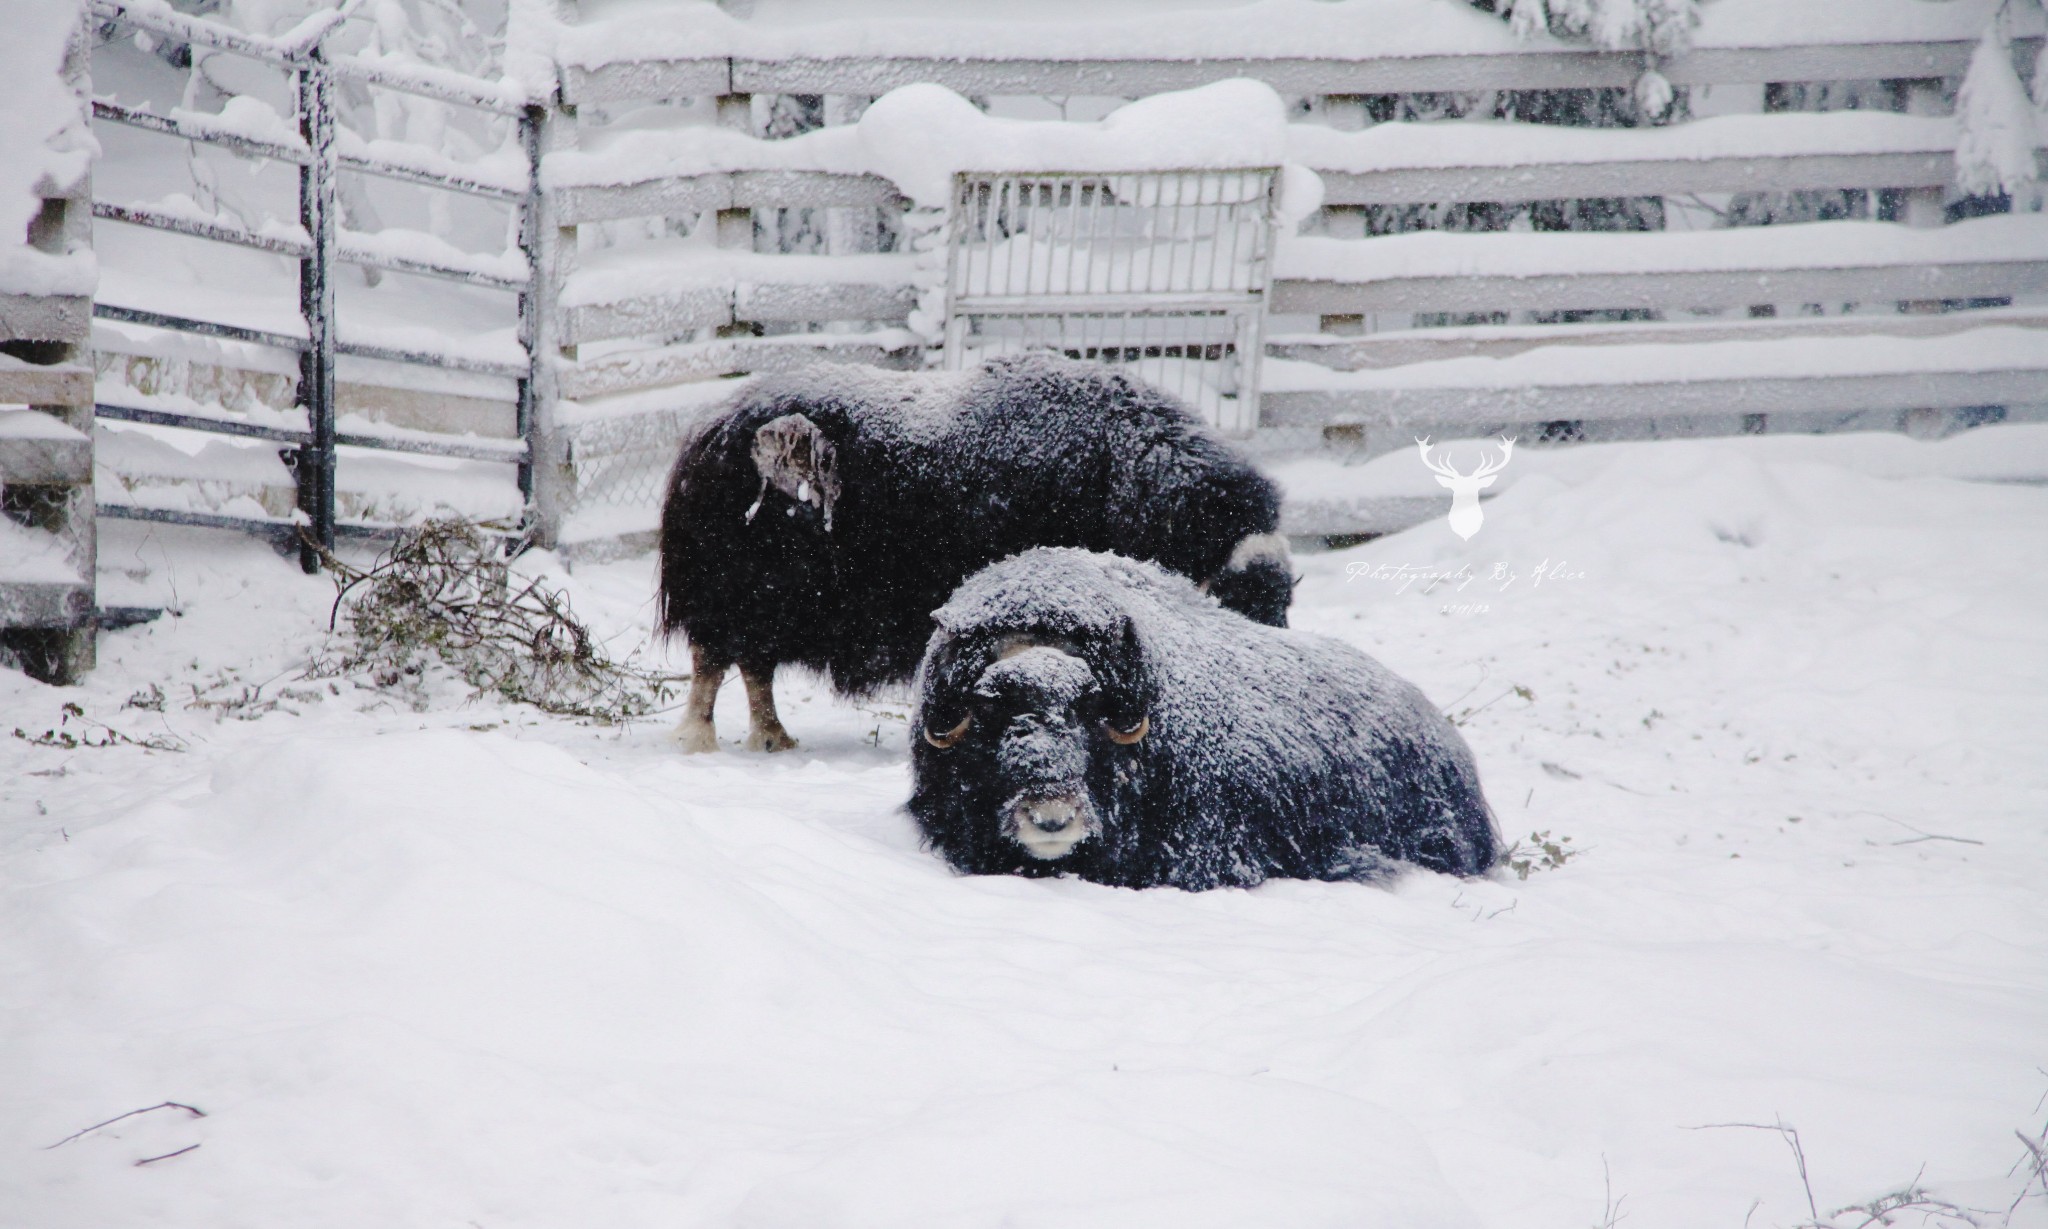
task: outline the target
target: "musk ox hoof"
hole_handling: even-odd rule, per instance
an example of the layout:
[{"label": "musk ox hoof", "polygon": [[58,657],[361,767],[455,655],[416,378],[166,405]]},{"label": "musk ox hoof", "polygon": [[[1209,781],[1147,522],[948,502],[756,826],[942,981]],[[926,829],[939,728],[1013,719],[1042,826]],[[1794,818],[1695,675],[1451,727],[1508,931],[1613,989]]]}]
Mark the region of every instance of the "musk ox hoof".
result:
[{"label": "musk ox hoof", "polygon": [[779,727],[767,730],[750,730],[745,742],[746,749],[750,751],[765,752],[778,752],[796,749],[799,745],[798,740]]},{"label": "musk ox hoof", "polygon": [[712,722],[685,717],[670,734],[683,754],[699,754],[719,751],[719,747],[714,726]]}]

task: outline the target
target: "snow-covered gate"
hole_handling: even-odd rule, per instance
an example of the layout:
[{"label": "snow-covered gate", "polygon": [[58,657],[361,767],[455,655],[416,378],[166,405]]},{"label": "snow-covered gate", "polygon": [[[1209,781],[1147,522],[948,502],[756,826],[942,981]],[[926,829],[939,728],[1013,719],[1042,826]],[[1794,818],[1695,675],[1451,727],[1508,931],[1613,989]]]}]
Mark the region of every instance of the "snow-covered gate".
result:
[{"label": "snow-covered gate", "polygon": [[[296,272],[259,266],[247,286],[204,277],[190,287],[155,278],[143,264],[163,254],[160,247],[132,249],[127,263],[102,251],[102,291],[92,310],[129,362],[103,362],[93,409],[97,419],[275,444],[295,488],[295,510],[271,509],[244,494],[224,507],[196,507],[186,495],[210,481],[232,483],[239,465],[190,467],[166,500],[164,486],[100,492],[99,516],[252,531],[298,551],[307,570],[338,537],[375,538],[396,533],[399,523],[338,515],[338,472],[345,458],[392,453],[489,463],[521,494],[503,501],[514,517],[532,489],[531,258],[535,206],[531,168],[539,117],[516,90],[455,74],[328,53],[322,43],[341,15],[328,13],[283,39],[256,37],[156,5],[94,0],[90,13],[102,36],[143,38],[190,63],[194,46],[237,61],[238,93],[219,115],[175,107],[162,112],[95,96],[92,117],[107,124],[230,153],[253,164],[296,167],[295,227],[268,218],[256,226],[182,196],[154,202],[96,198],[92,216],[131,227],[285,257]],[[463,347],[435,326],[361,328],[336,302],[336,283],[345,266],[441,280],[516,298],[517,344]],[[349,361],[474,374],[508,384],[509,431],[494,439],[445,412],[418,423],[339,415],[337,363]],[[337,125],[336,89],[343,85],[400,93],[502,117],[517,130],[518,159],[463,165],[434,148],[365,139]],[[345,230],[338,188],[343,174],[377,177],[498,203],[508,211],[519,243],[503,253],[464,253],[434,234],[393,228]],[[291,120],[281,120],[251,77],[268,70],[289,94]],[[291,373],[273,383],[288,405],[249,390],[249,375],[280,374],[264,356],[277,356]],[[162,368],[180,362],[204,366],[204,379],[168,380]]]},{"label": "snow-covered gate", "polygon": [[[1414,23],[1366,22],[1345,3],[1304,4],[1251,28],[1228,9],[1035,25],[896,19],[791,28],[690,11],[590,17],[555,36],[562,98],[542,176],[558,242],[557,402],[568,457],[563,506],[572,540],[649,529],[667,441],[716,388],[707,377],[821,361],[920,363],[940,322],[918,312],[932,274],[915,256],[918,237],[939,232],[853,136],[866,101],[899,86],[934,82],[973,98],[1140,98],[1242,76],[1266,82],[1296,103],[1287,156],[1321,175],[1323,208],[1275,252],[1256,448],[1337,448],[1363,457],[1410,445],[1414,436],[1518,432],[1525,443],[1787,430],[1902,429],[1925,434],[2048,408],[2048,229],[2039,213],[1956,220],[1954,95],[1996,5],[1817,0],[1787,7],[1764,29],[1707,4],[1690,50],[1661,60],[1513,33],[1500,19],[1449,1],[1402,10]],[[1396,95],[1631,88],[1653,66],[1670,85],[1749,96],[1735,111],[1643,128],[1580,129],[1535,122],[1370,122]],[[1665,229],[1633,233],[1367,233],[1401,205],[1560,202],[1609,197],[1655,200]],[[1767,226],[1704,225],[1735,193],[1863,192],[1870,219]],[[871,235],[827,225],[826,254],[764,250],[789,210],[871,215],[876,206],[897,213],[909,252],[875,253]],[[1286,526],[1304,534],[1386,529],[1441,511],[1434,500],[1295,504]],[[1765,113],[1771,82],[1885,82],[1899,110]],[[788,96],[821,98],[828,127],[790,137],[767,136]],[[2022,28],[2012,48],[2023,59],[2040,41]]]}]

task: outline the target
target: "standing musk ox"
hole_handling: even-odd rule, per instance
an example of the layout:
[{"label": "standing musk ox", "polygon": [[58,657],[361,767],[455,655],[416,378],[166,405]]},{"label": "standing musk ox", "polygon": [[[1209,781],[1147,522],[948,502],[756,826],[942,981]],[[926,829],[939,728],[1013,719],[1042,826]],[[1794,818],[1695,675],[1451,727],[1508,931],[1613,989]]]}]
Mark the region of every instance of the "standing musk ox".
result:
[{"label": "standing musk ox", "polygon": [[1106,367],[1037,354],[997,360],[963,374],[913,374],[849,368],[757,380],[685,442],[669,479],[661,530],[658,622],[666,633],[683,632],[693,649],[693,681],[677,737],[690,752],[716,750],[713,703],[728,667],[739,665],[750,711],[749,750],[794,747],[775,711],[771,684],[776,666],[796,664],[824,672],[841,694],[860,695],[910,678],[932,630],[931,614],[964,578],[991,562],[1035,546],[1077,546],[1151,560],[1207,586],[1219,599],[1253,618],[1283,626],[1292,584],[1274,485],[1167,395]]},{"label": "standing musk ox", "polygon": [[1337,880],[1382,880],[1401,863],[1468,876],[1494,863],[1500,841],[1468,748],[1457,731],[1420,692],[1372,659],[1332,639],[1258,625],[1224,609],[1190,583],[1148,563],[1076,550],[1033,550],[989,567],[966,582],[943,608],[919,675],[910,809],[929,845],[961,872],[1037,876],[1065,874],[1120,887],[1244,888],[1274,877]]}]

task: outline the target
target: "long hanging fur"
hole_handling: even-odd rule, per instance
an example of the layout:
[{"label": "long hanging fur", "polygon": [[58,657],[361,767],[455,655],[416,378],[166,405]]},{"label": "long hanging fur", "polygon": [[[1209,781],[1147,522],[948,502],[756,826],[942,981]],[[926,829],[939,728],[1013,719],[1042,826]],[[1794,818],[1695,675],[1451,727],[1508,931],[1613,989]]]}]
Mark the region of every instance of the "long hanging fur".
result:
[{"label": "long hanging fur", "polygon": [[1074,550],[1034,550],[992,566],[966,581],[945,606],[921,669],[912,737],[914,792],[908,806],[929,846],[965,873],[1066,875],[1124,887],[1241,888],[1275,877],[1367,881],[1385,878],[1401,863],[1462,875],[1481,874],[1498,858],[1500,839],[1465,740],[1420,691],[1362,653],[1327,638],[1254,624],[1152,564]]},{"label": "long hanging fur", "polygon": [[670,475],[662,522],[658,622],[718,659],[761,667],[795,663],[826,673],[841,693],[856,695],[911,677],[931,631],[931,615],[966,576],[995,560],[1034,546],[1076,546],[1150,559],[1191,578],[1222,580],[1240,609],[1282,623],[1293,580],[1280,550],[1251,551],[1231,570],[1232,555],[1246,539],[1274,534],[1280,501],[1275,486],[1168,395],[1107,367],[1030,354],[962,373],[901,373],[849,368],[759,379],[687,440]]}]

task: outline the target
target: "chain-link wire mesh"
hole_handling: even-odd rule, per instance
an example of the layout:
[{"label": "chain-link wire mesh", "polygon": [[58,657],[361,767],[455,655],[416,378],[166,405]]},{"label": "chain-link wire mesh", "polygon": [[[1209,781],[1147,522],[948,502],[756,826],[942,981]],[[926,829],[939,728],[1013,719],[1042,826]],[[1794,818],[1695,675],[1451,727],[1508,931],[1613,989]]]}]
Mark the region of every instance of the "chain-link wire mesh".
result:
[{"label": "chain-link wire mesh", "polygon": [[561,537],[572,544],[615,538],[631,545],[650,544],[659,524],[659,512],[667,474],[691,425],[706,412],[702,403],[660,408],[578,422],[565,427],[569,472]]}]

